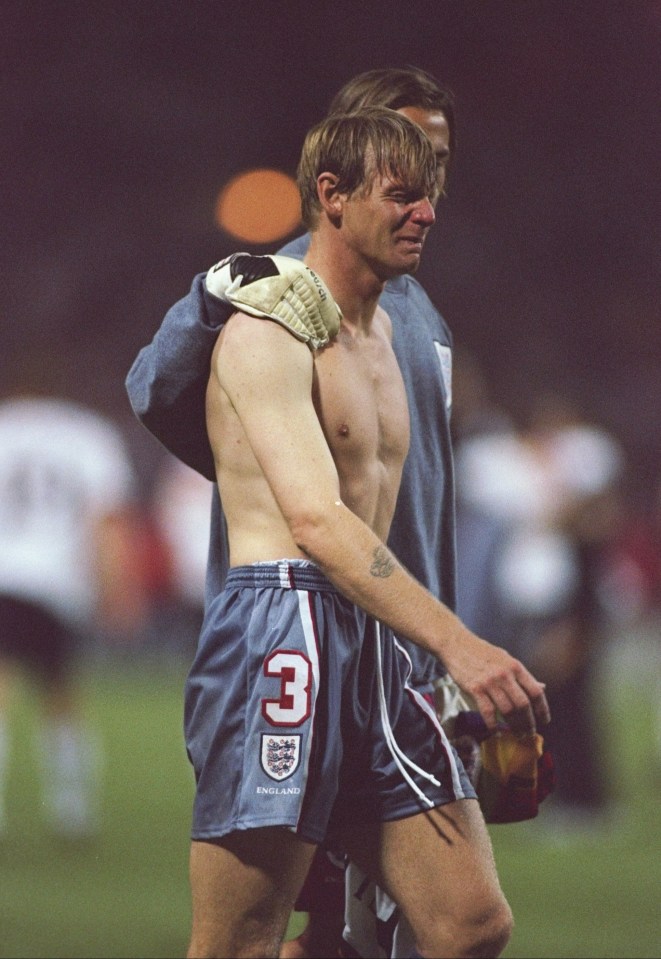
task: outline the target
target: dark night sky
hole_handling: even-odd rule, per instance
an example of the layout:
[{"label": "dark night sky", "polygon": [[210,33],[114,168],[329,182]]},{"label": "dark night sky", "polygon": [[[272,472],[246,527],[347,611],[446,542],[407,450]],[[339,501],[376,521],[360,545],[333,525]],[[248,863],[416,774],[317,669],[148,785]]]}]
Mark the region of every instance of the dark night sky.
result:
[{"label": "dark night sky", "polygon": [[626,443],[642,485],[661,471],[661,327],[659,305],[661,3],[644,0],[448,0],[381,3],[285,2],[68,2],[3,0],[1,38],[2,328],[1,373],[12,373],[30,354],[46,352],[65,372],[71,391],[132,424],[123,387],[124,376],[138,349],[151,337],[167,307],[187,291],[192,276],[238,246],[212,223],[216,191],[235,171],[256,164],[294,170],[304,133],[323,115],[332,95],[351,75],[375,67],[415,64],[430,70],[457,95],[459,140],[454,169],[420,277],[461,344],[480,358],[498,396],[515,411],[524,410],[530,394],[550,384],[572,392]]}]

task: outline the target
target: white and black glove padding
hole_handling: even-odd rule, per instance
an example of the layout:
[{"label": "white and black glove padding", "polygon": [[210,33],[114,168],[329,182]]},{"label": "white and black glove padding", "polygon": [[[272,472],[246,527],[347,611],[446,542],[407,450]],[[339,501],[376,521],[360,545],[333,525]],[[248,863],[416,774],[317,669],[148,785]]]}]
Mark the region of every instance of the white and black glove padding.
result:
[{"label": "white and black glove padding", "polygon": [[206,275],[206,288],[210,294],[233,305],[236,309],[254,316],[273,319],[282,325],[297,338],[305,342],[315,351],[324,346],[338,333],[342,314],[325,284],[317,274],[298,259],[284,256],[254,256],[247,253],[235,253],[212,267]]}]

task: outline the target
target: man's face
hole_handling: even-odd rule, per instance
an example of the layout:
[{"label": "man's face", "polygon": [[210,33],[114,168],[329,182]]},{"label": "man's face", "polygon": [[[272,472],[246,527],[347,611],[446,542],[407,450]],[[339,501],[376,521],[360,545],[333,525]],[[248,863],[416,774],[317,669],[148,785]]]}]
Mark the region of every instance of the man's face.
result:
[{"label": "man's face", "polygon": [[445,116],[441,110],[427,110],[423,108],[410,106],[401,108],[395,111],[405,116],[422,128],[432,144],[437,161],[437,179],[439,196],[443,194],[446,177],[447,167],[450,156],[449,144],[450,140],[449,127]]},{"label": "man's face", "polygon": [[378,277],[383,280],[406,273],[416,273],[420,263],[423,246],[428,232],[435,221],[434,205],[436,201],[436,195],[429,197],[412,188],[410,184],[377,173],[372,180],[369,190],[357,192],[346,198],[343,213],[343,230],[345,242],[363,259],[368,262]]}]

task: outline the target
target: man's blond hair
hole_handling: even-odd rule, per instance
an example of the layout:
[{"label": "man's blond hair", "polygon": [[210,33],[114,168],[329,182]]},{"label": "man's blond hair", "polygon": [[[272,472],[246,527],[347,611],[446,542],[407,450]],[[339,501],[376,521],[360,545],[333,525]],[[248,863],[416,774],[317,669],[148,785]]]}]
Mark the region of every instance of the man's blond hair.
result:
[{"label": "man's blond hair", "polygon": [[362,191],[368,192],[376,175],[387,177],[399,182],[411,193],[432,197],[437,193],[437,177],[436,160],[431,143],[420,127],[404,116],[390,109],[379,107],[370,107],[351,114],[331,115],[310,129],[305,139],[297,173],[297,180],[301,198],[302,219],[308,230],[316,226],[321,207],[317,192],[317,179],[323,173],[331,173],[338,178],[337,191],[349,195]]}]

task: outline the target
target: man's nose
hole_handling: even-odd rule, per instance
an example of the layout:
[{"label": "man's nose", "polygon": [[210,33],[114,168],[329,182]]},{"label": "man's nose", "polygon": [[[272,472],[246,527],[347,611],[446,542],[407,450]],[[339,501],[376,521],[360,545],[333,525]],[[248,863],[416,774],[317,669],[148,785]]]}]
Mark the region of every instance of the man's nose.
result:
[{"label": "man's nose", "polygon": [[426,226],[431,227],[435,222],[435,213],[433,204],[429,198],[425,197],[417,202],[412,213],[412,219],[416,222]]}]

